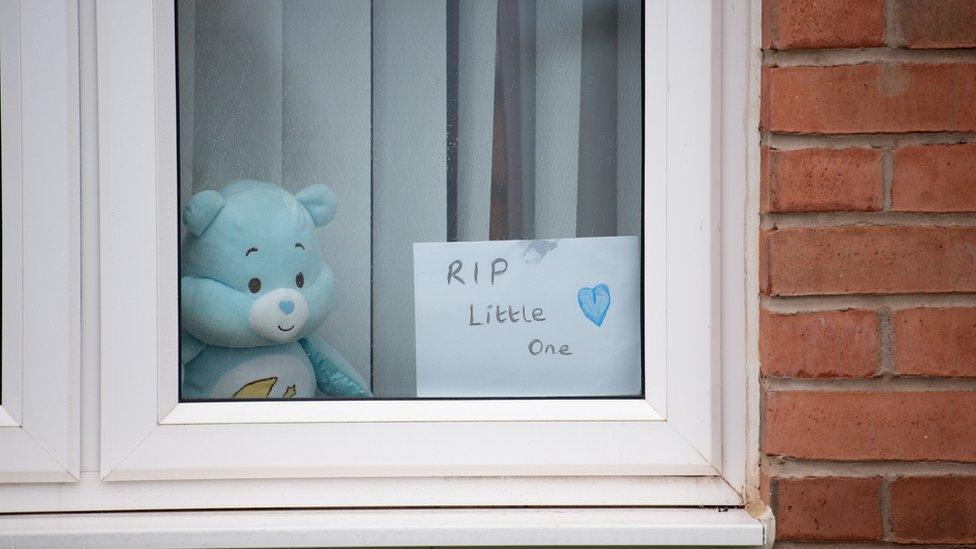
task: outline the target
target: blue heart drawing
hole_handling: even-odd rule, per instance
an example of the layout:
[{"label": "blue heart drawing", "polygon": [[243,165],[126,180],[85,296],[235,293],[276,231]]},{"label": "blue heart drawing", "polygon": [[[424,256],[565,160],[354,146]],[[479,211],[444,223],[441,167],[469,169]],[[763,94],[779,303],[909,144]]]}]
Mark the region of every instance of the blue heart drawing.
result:
[{"label": "blue heart drawing", "polygon": [[597,326],[601,326],[607,314],[611,301],[610,291],[606,284],[599,284],[592,288],[584,287],[578,291],[578,300],[579,306],[585,316]]}]

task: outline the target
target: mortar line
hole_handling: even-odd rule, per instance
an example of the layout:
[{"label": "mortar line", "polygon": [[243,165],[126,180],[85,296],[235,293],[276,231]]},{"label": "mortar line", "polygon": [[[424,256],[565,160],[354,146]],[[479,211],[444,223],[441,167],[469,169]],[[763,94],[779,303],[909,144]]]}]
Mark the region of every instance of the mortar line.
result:
[{"label": "mortar line", "polygon": [[854,147],[883,148],[892,148],[919,145],[954,144],[972,143],[976,141],[976,132],[920,132],[886,133],[832,134],[771,133],[767,131],[764,135],[764,143],[773,148],[781,150],[790,150],[816,147],[823,148],[840,149]]},{"label": "mortar line", "polygon": [[882,525],[882,539],[886,541],[894,541],[894,534],[891,519],[891,507],[890,490],[892,480],[888,474],[881,477],[880,492],[880,509]]},{"label": "mortar line", "polygon": [[771,138],[773,136],[766,128],[760,127],[760,146],[768,146]]},{"label": "mortar line", "polygon": [[893,174],[893,153],[891,148],[885,148],[882,153],[881,163],[882,179],[882,184],[883,210],[889,213],[892,209],[892,196]]},{"label": "mortar line", "polygon": [[[845,541],[841,542],[831,541],[824,542],[808,541],[785,541],[775,540],[775,549],[836,549],[840,548],[845,549],[891,549],[894,547],[900,547],[884,541],[872,542],[849,542]],[[934,546],[914,546],[920,548],[925,547],[931,548]],[[913,546],[905,546],[906,549]]]},{"label": "mortar line", "polygon": [[764,57],[764,66],[784,68],[789,67],[823,67],[850,66],[870,64],[971,64],[976,62],[973,57],[976,50],[972,48],[958,49],[911,49],[900,47],[874,47],[876,48],[824,49],[808,49],[767,51]]},{"label": "mortar line", "polygon": [[971,392],[976,391],[976,378],[942,378],[918,376],[883,376],[865,379],[835,378],[820,379],[814,378],[784,378],[764,377],[766,392],[795,391],[818,392],[906,392]]},{"label": "mortar line", "polygon": [[765,456],[762,466],[771,476],[781,478],[830,477],[864,478],[885,477],[893,480],[902,477],[937,476],[976,476],[976,463],[949,462],[943,461],[848,461],[841,460],[818,461],[770,456]]},{"label": "mortar line", "polygon": [[892,323],[892,312],[890,308],[886,307],[882,307],[877,313],[878,323],[878,374],[883,376],[896,374],[895,355],[896,350],[895,333]]},{"label": "mortar line", "polygon": [[764,295],[760,296],[760,303],[763,308],[773,313],[788,314],[856,309],[879,310],[886,308],[894,312],[900,310],[919,308],[943,308],[976,307],[976,294],[893,294],[891,295],[836,295],[814,296],[774,296]]},{"label": "mortar line", "polygon": [[976,213],[941,213],[895,212],[880,211],[876,212],[843,212],[817,212],[771,213],[763,215],[760,225],[760,229],[813,228],[846,227],[856,226],[883,227],[921,227],[944,228],[968,228],[976,226]]},{"label": "mortar line", "polygon": [[904,42],[901,38],[901,32],[898,23],[895,0],[886,0],[885,9],[885,43],[889,48],[904,47]]}]

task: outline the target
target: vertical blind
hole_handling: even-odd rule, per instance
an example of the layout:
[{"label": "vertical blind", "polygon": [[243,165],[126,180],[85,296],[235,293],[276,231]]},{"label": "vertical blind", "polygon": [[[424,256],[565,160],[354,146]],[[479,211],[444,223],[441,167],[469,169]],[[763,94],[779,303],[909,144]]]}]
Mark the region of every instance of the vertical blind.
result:
[{"label": "vertical blind", "polygon": [[321,233],[322,253],[335,273],[334,311],[320,333],[369,380],[376,397],[415,397],[413,281],[412,243],[452,240],[539,239],[640,234],[642,186],[641,0],[208,0],[177,0],[180,207],[199,190],[218,188],[240,177],[280,184],[293,192],[313,183],[328,183],[339,195],[339,214]]}]

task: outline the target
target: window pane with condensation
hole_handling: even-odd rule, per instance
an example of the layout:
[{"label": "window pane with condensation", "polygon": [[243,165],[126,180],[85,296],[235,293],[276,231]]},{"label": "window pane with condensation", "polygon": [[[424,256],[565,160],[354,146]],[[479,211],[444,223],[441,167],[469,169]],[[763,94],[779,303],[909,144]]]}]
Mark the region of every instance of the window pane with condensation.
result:
[{"label": "window pane with condensation", "polygon": [[177,0],[179,179],[181,218],[181,396],[184,400],[249,398],[638,397],[644,393],[641,358],[642,108],[642,14],[639,0]]}]

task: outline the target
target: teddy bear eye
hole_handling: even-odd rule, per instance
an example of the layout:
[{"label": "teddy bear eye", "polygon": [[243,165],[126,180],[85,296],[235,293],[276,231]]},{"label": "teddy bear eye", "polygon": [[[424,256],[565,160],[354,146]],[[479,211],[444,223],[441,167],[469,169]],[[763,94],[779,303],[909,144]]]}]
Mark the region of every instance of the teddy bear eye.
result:
[{"label": "teddy bear eye", "polygon": [[248,287],[251,293],[258,293],[261,288],[261,280],[257,277],[250,279],[249,284],[248,282]]},{"label": "teddy bear eye", "polygon": [[304,279],[303,272],[302,274],[301,272],[296,275],[295,282],[298,288],[302,288],[304,284]]}]

